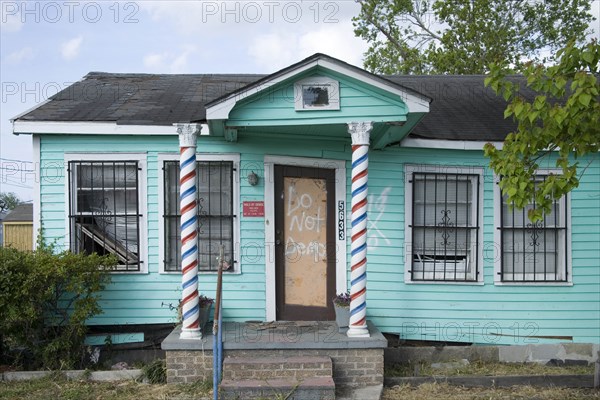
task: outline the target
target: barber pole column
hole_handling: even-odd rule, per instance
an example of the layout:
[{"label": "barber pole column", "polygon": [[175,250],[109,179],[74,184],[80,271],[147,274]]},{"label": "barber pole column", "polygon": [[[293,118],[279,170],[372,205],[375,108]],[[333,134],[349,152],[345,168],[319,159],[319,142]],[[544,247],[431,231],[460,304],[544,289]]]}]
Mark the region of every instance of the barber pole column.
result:
[{"label": "barber pole column", "polygon": [[177,124],[180,146],[180,196],[181,230],[182,299],[181,304],[183,324],[180,339],[201,339],[202,335],[199,325],[198,267],[197,229],[196,174],[196,145],[197,135],[200,130],[200,125],[192,124]]},{"label": "barber pole column", "polygon": [[347,337],[370,337],[366,322],[366,290],[367,276],[366,272],[367,262],[367,205],[368,159],[369,139],[372,128],[372,122],[353,122],[348,124],[348,130],[352,138],[352,160],[351,209],[351,263],[350,315],[349,328],[347,332]]}]

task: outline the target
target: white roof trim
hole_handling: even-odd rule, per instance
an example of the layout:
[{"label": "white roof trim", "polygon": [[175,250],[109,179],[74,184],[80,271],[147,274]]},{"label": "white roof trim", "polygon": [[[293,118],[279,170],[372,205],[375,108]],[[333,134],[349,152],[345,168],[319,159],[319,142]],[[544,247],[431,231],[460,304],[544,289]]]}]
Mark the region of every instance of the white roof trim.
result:
[{"label": "white roof trim", "polygon": [[225,120],[229,118],[229,113],[233,109],[237,102],[264,90],[316,66],[320,66],[358,80],[391,93],[399,96],[407,105],[410,113],[425,113],[429,112],[429,99],[425,97],[394,87],[392,83],[389,84],[360,73],[352,69],[327,60],[317,58],[309,63],[298,67],[283,74],[266,81],[257,86],[252,87],[245,91],[233,94],[213,105],[206,108],[206,120]]},{"label": "white roof trim", "polygon": [[[113,134],[118,135],[177,135],[177,125],[168,126],[164,125],[120,125],[113,122],[66,122],[44,121],[17,121],[13,121],[13,134],[88,134],[109,135]],[[209,135],[209,129],[207,124],[201,124],[201,135]]]},{"label": "white roof trim", "polygon": [[431,148],[444,149],[467,150],[483,150],[485,143],[491,143],[498,149],[502,149],[503,145],[503,142],[497,141],[476,141],[454,140],[426,139],[412,138],[409,137],[402,140],[400,144],[401,147],[418,148]]}]

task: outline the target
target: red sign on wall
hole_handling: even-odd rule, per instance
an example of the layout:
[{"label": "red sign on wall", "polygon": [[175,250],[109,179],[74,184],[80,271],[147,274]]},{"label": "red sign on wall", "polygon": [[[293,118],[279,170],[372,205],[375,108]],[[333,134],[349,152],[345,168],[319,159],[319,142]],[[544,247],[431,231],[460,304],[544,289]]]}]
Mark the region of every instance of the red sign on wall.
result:
[{"label": "red sign on wall", "polygon": [[243,217],[264,217],[264,201],[243,201]]}]

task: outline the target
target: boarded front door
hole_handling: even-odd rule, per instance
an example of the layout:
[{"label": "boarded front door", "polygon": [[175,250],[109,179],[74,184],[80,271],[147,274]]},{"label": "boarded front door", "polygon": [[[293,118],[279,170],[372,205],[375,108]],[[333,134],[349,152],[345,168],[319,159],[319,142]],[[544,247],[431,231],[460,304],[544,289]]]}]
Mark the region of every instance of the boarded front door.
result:
[{"label": "boarded front door", "polygon": [[276,256],[276,295],[278,320],[331,320],[335,318],[332,302],[335,292],[335,266],[336,262],[335,221],[335,170],[286,166],[275,166],[275,222]]}]

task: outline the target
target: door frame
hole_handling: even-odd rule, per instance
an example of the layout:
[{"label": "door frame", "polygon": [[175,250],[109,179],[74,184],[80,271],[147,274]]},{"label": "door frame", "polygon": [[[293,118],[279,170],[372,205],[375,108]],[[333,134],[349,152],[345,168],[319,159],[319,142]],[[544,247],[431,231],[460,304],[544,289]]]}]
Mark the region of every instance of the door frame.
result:
[{"label": "door frame", "polygon": [[[337,223],[336,230],[336,269],[335,280],[336,293],[346,292],[347,288],[347,245],[346,241],[347,233],[348,208],[346,198],[347,193],[346,180],[346,160],[338,160],[270,155],[264,155],[264,192],[265,215],[265,267],[266,289],[266,321],[276,321],[276,282],[275,259],[275,215],[274,192],[274,165],[285,165],[303,167],[310,167],[335,170],[335,207],[337,214],[335,219]],[[344,236],[340,237],[340,217],[343,222],[342,232]],[[344,215],[340,216],[339,206],[342,205]]]}]

